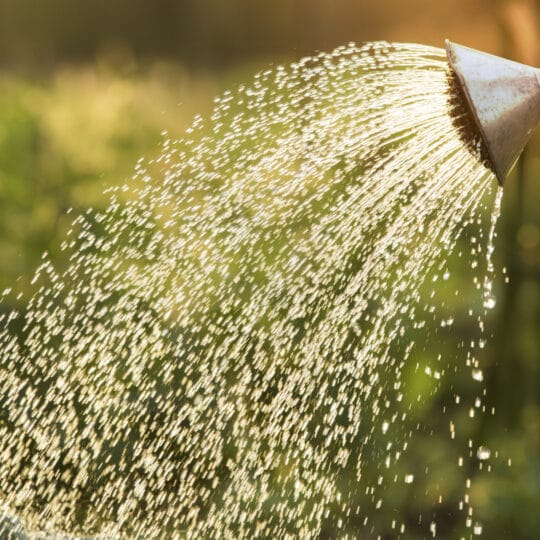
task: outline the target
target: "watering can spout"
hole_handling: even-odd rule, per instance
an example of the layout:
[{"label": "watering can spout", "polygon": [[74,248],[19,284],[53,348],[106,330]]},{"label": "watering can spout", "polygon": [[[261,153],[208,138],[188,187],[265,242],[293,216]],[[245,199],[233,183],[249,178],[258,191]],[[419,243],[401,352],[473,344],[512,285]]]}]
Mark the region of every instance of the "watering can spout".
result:
[{"label": "watering can spout", "polygon": [[516,162],[532,133],[540,121],[540,70],[535,68],[455,44],[447,40],[446,47],[449,63],[460,84],[484,143],[490,165],[501,185]]}]

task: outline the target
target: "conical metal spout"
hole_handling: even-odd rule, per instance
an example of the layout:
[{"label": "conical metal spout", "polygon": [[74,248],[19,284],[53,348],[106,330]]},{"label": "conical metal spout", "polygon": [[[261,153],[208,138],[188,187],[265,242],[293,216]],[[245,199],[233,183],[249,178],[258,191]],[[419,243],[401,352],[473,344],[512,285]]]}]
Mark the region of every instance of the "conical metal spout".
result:
[{"label": "conical metal spout", "polygon": [[447,40],[446,45],[448,60],[460,83],[484,142],[491,166],[501,186],[515,164],[535,128],[540,121],[540,70],[535,68],[452,43]]}]

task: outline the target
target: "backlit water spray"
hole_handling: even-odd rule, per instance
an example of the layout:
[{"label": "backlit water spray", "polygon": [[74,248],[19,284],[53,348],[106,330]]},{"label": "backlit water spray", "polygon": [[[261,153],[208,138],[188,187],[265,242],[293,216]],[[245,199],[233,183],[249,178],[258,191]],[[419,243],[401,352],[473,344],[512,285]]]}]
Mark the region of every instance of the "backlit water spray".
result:
[{"label": "backlit water spray", "polygon": [[[219,97],[210,120],[196,119],[183,140],[166,140],[159,160],[139,163],[134,178],[111,192],[109,208],[76,217],[65,247],[72,254],[67,268],[56,268],[46,255],[34,278],[36,292],[24,311],[2,315],[0,341],[0,513],[20,517],[26,531],[145,538],[313,538],[333,529],[344,537],[377,538],[381,533],[408,534],[404,516],[384,512],[389,483],[415,484],[418,472],[397,476],[397,464],[417,433],[403,428],[413,407],[402,375],[414,350],[426,347],[426,322],[440,319],[433,285],[449,279],[445,260],[465,231],[474,238],[462,264],[483,267],[488,252],[490,269],[486,278],[473,269],[480,301],[493,308],[491,255],[495,221],[490,235],[484,206],[501,205],[494,176],[482,163],[479,140],[471,139],[465,112],[453,86],[444,50],[420,46],[377,43],[358,48],[350,46],[259,74],[251,84]],[[460,510],[468,534],[481,533],[464,489]],[[460,369],[471,369],[477,382],[483,378],[472,347],[464,346]],[[435,367],[416,365],[435,385],[449,366],[439,358]],[[435,537],[437,521],[426,516],[416,524]],[[462,449],[472,459],[486,460],[487,448]],[[453,319],[445,315],[441,331],[452,327]]]}]

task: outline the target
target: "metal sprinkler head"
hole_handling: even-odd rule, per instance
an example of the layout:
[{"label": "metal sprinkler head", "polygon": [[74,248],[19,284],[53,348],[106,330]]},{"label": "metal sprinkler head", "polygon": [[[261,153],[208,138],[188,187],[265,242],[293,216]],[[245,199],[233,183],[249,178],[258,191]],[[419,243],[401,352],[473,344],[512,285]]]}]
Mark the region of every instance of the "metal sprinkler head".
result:
[{"label": "metal sprinkler head", "polygon": [[447,39],[446,46],[448,61],[458,79],[484,143],[491,167],[501,186],[515,164],[535,128],[540,121],[540,70],[532,67],[452,43]]}]

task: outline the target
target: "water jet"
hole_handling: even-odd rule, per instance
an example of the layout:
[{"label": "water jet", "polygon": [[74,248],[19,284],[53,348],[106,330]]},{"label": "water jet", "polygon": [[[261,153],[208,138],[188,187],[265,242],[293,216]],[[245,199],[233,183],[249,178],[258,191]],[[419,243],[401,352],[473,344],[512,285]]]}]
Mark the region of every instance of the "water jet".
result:
[{"label": "water jet", "polygon": [[447,40],[446,47],[449,64],[457,77],[482,138],[488,157],[489,164],[501,186],[518,159],[532,133],[540,121],[540,70],[523,64],[502,58],[460,45],[455,44]]},{"label": "water jet", "polygon": [[[165,140],[158,160],[139,163],[134,177],[111,191],[109,205],[77,217],[65,245],[70,255],[68,268],[56,268],[47,256],[35,275],[36,290],[23,314],[13,310],[0,318],[0,514],[19,516],[23,529],[117,538],[198,538],[323,537],[332,529],[350,537],[393,536],[419,526],[421,538],[436,530],[440,537],[461,537],[449,528],[471,529],[459,516],[472,515],[467,492],[451,526],[443,515],[412,525],[397,516],[386,491],[396,485],[403,508],[420,482],[438,483],[437,471],[407,456],[425,447],[417,432],[435,429],[420,423],[412,408],[433,396],[464,355],[462,349],[433,352],[425,345],[449,336],[455,315],[438,296],[451,287],[448,255],[465,241],[461,263],[475,270],[486,252],[487,279],[474,276],[478,297],[478,342],[484,338],[481,297],[491,294],[490,254],[501,194],[477,151],[482,141],[477,130],[462,132],[460,118],[470,116],[449,86],[447,56],[443,50],[411,44],[375,43],[348,47],[258,74],[250,85],[221,96],[207,125],[199,118],[180,141]],[[483,377],[471,346],[463,363],[477,384]],[[448,412],[453,437],[463,431]],[[489,236],[483,233],[496,194]],[[478,396],[472,416],[484,405]]]}]

